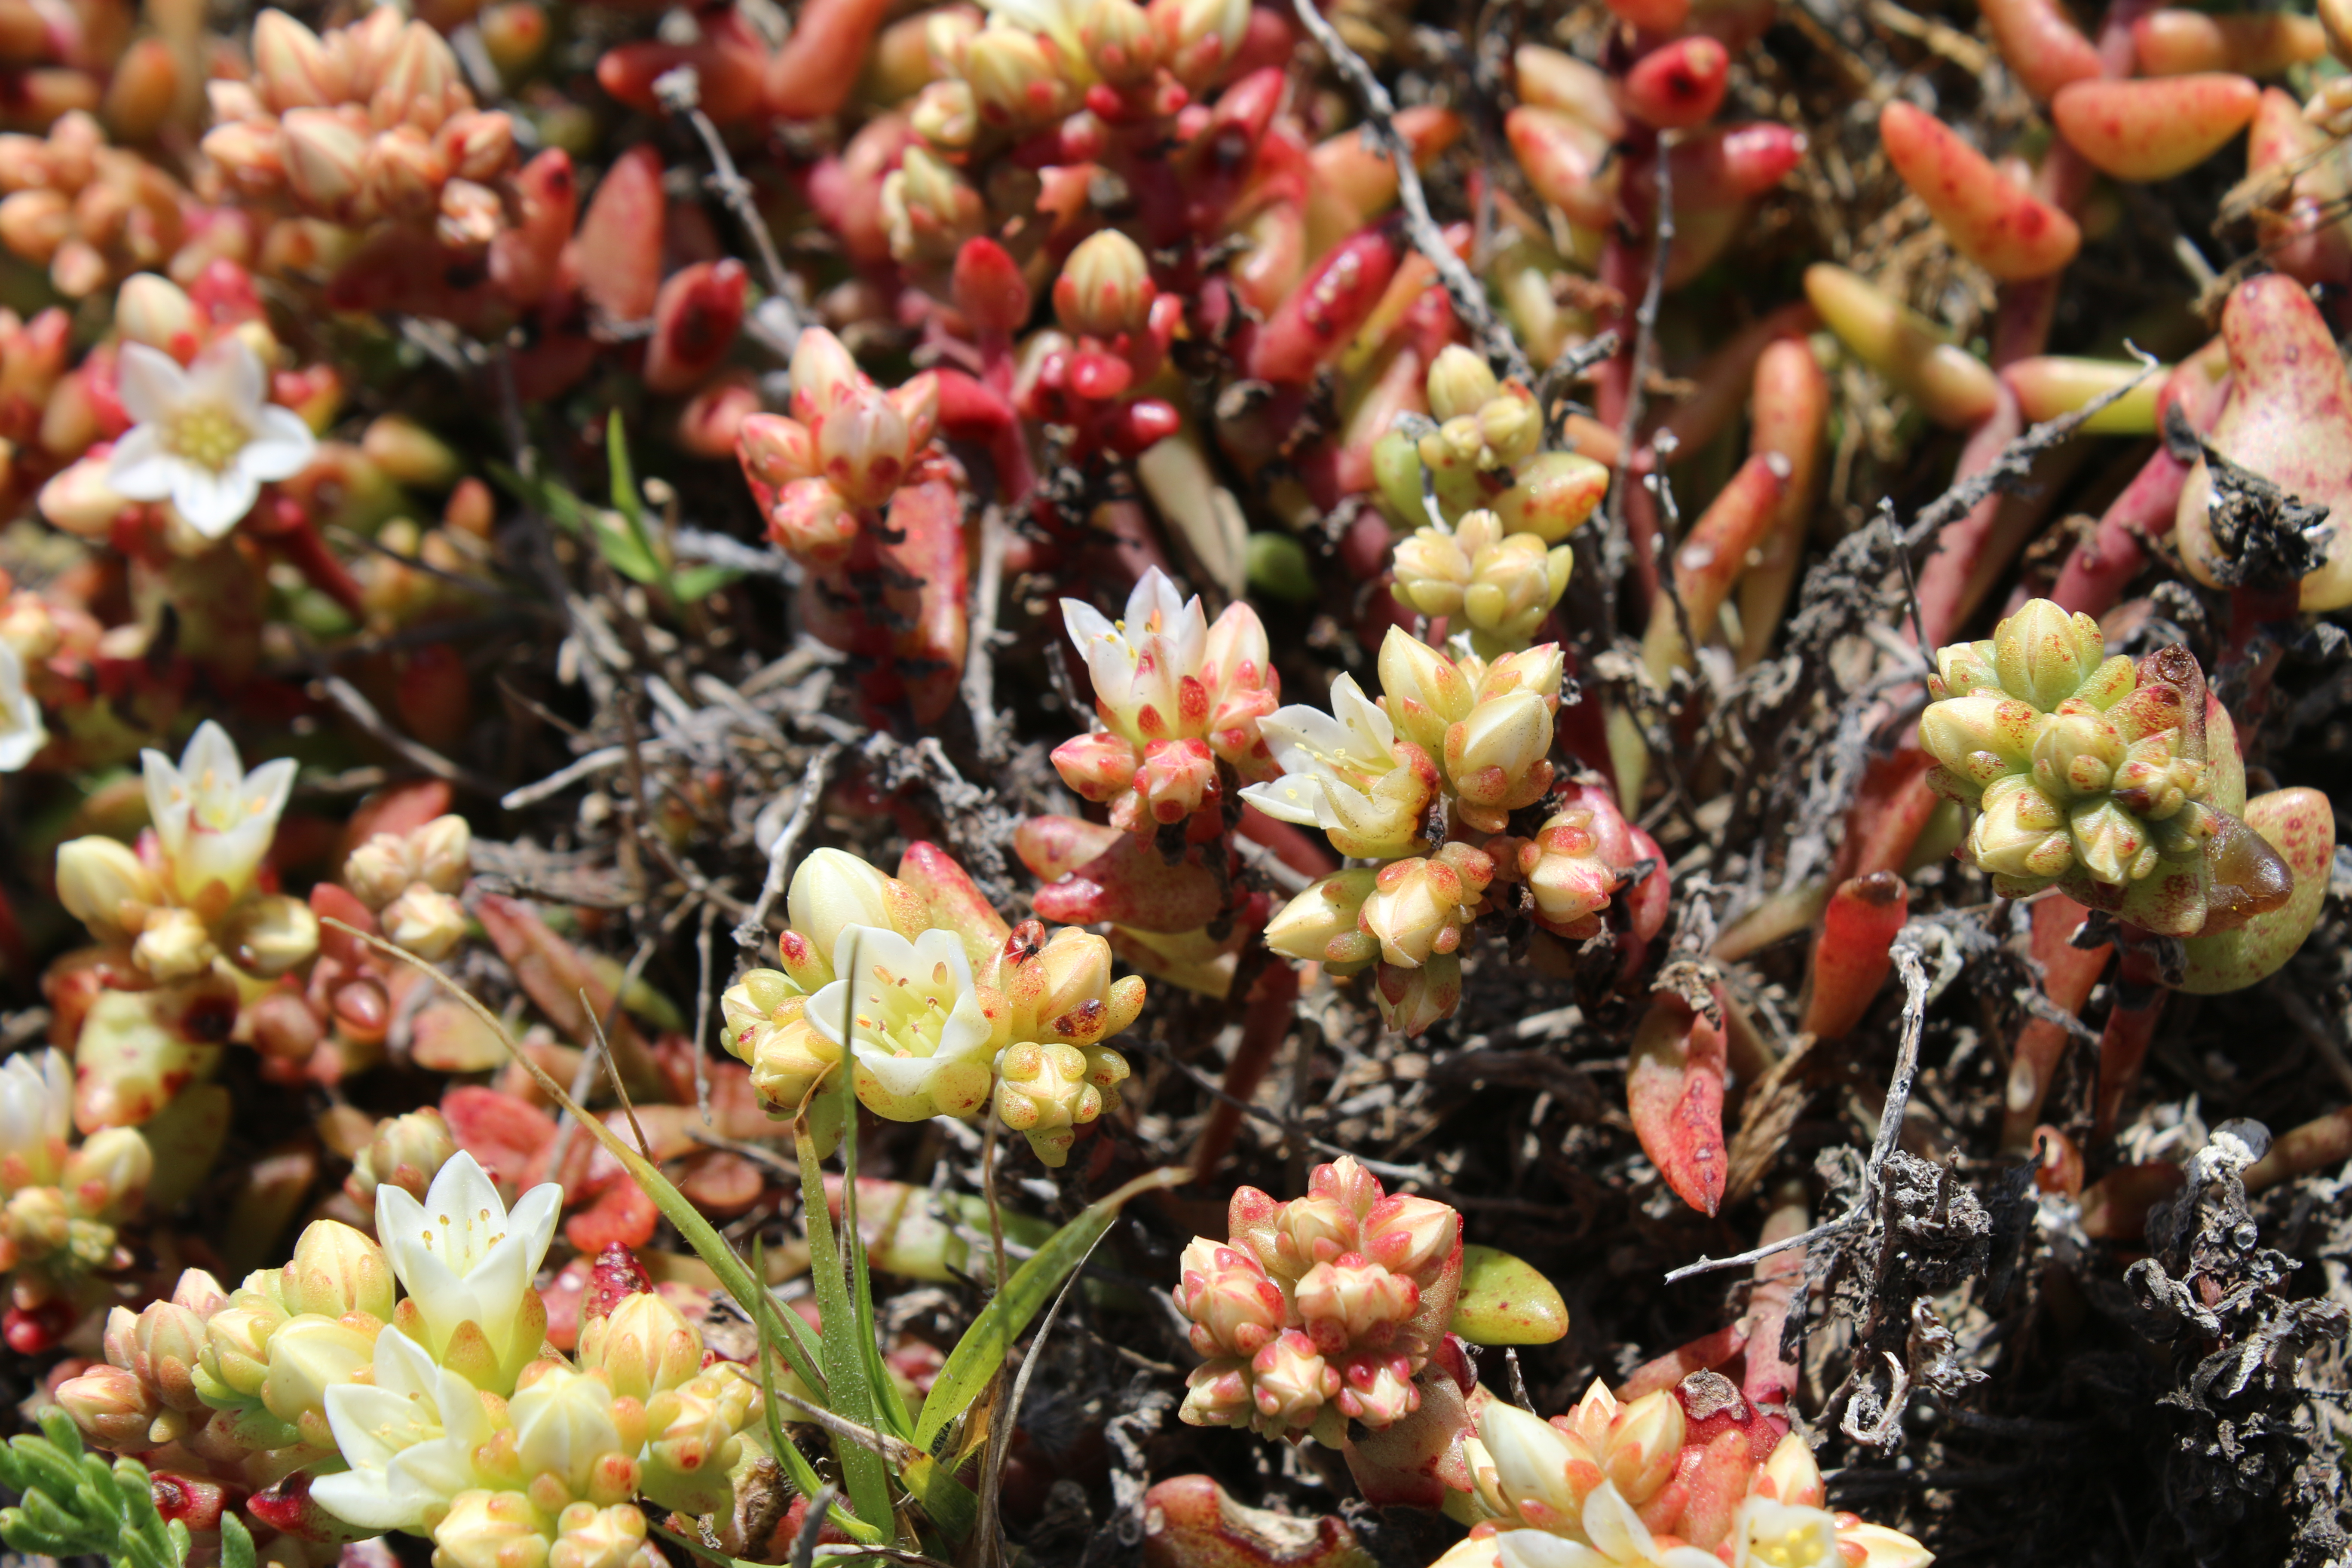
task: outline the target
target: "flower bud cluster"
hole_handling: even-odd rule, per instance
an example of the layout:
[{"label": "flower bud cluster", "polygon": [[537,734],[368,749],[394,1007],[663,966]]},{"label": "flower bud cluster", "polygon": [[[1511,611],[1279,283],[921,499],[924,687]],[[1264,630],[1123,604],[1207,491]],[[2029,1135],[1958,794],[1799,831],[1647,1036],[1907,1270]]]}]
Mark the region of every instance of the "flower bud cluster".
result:
[{"label": "flower bud cluster", "polygon": [[[1403,586],[1408,563],[1413,574],[1413,588],[1443,604],[1446,558],[1421,535],[1459,526],[1473,512],[1490,510],[1496,517],[1496,540],[1507,552],[1496,561],[1490,593],[1471,603],[1467,591],[1481,546],[1465,545],[1464,602],[1473,614],[1490,614],[1499,626],[1526,610],[1507,608],[1535,585],[1506,574],[1503,562],[1522,556],[1528,548],[1509,543],[1522,534],[1547,549],[1560,544],[1589,517],[1607,491],[1609,469],[1587,456],[1542,450],[1543,421],[1532,394],[1517,381],[1500,382],[1479,355],[1456,344],[1442,351],[1430,365],[1424,386],[1434,426],[1423,419],[1415,431],[1401,425],[1379,438],[1371,457],[1378,496],[1392,522],[1419,531],[1399,547],[1399,600],[1428,615],[1454,612],[1424,608]],[[1556,572],[1564,584],[1568,564],[1562,561]]]},{"label": "flower bud cluster", "polygon": [[1297,705],[1271,714],[1261,725],[1284,771],[1281,778],[1244,790],[1244,797],[1270,816],[1323,828],[1340,853],[1387,862],[1374,870],[1338,872],[1297,896],[1267,926],[1268,945],[1292,958],[1330,963],[1342,974],[1379,963],[1374,994],[1391,1027],[1412,1035],[1452,1012],[1460,994],[1458,948],[1495,879],[1519,880],[1520,845],[1451,841],[1431,847],[1423,819],[1442,799],[1453,829],[1501,835],[1513,813],[1546,798],[1556,782],[1550,752],[1564,661],[1554,644],[1485,659],[1471,655],[1456,660],[1391,626],[1378,658],[1384,697],[1373,702],[1344,674],[1332,686],[1333,715]]},{"label": "flower bud cluster", "polygon": [[110,1315],[102,1363],[58,1387],[58,1400],[95,1444],[239,1490],[255,1491],[305,1472],[320,1528],[362,1533],[401,1529],[429,1537],[450,1561],[490,1561],[510,1549],[528,1560],[653,1565],[638,1498],[691,1515],[728,1511],[744,1434],[760,1411],[757,1384],[736,1364],[709,1360],[698,1331],[649,1289],[592,1300],[573,1361],[547,1351],[545,1308],[530,1284],[551,1238],[561,1195],[552,1184],[533,1189],[509,1212],[471,1156],[455,1155],[419,1195],[386,1181],[374,1190],[380,1245],[336,1221],[313,1222],[283,1268],[255,1272],[232,1294],[199,1269],[186,1272],[172,1300]]},{"label": "flower bud cluster", "polygon": [[1191,1375],[1181,1417],[1196,1426],[1246,1426],[1267,1436],[1329,1436],[1349,1420],[1380,1431],[1416,1411],[1422,1396],[1416,1382],[1445,1333],[1461,1281],[1461,1216],[1444,1205],[1416,1196],[1385,1194],[1379,1182],[1349,1158],[1314,1170],[1307,1196],[1280,1204],[1255,1188],[1241,1187],[1231,1201],[1226,1244],[1197,1237],[1184,1252],[1175,1303],[1190,1322],[1192,1345],[1206,1360]]},{"label": "flower bud cluster", "polygon": [[891,499],[931,440],[940,410],[938,378],[928,372],[886,392],[862,372],[840,340],[820,327],[802,332],[791,361],[792,416],[754,414],[745,419],[735,445],[740,462],[777,545],[797,558],[819,566],[840,563],[873,513]]},{"label": "flower bud cluster", "polygon": [[455,896],[464,885],[470,867],[470,828],[463,817],[446,814],[404,834],[379,832],[353,850],[343,867],[343,882],[379,918],[387,939],[431,962],[445,957],[466,934],[468,918]]},{"label": "flower bud cluster", "polygon": [[58,292],[75,300],[96,292],[137,271],[164,268],[181,249],[185,234],[183,205],[187,195],[168,174],[138,154],[110,146],[97,119],[78,109],[58,118],[45,138],[13,133],[0,136],[0,189],[9,194],[0,203],[0,243],[26,261],[47,268]]},{"label": "flower bud cluster", "polygon": [[45,1349],[50,1335],[42,1325],[58,1314],[37,1312],[52,1301],[78,1310],[93,1270],[120,1267],[127,1262],[117,1246],[116,1226],[141,1207],[154,1164],[149,1145],[137,1129],[114,1126],[73,1143],[73,1070],[58,1050],[22,1052],[0,1063],[0,1272],[7,1276],[6,1342],[22,1354]]},{"label": "flower bud cluster", "polygon": [[256,73],[250,81],[215,80],[207,84],[215,123],[202,147],[236,191],[253,201],[287,204],[301,213],[342,225],[386,220],[432,228],[447,249],[478,252],[505,226],[504,205],[495,188],[515,162],[515,132],[506,112],[479,110],[449,44],[430,26],[383,8],[322,37],[284,12],[268,8],[257,17],[252,37]]},{"label": "flower bud cluster", "polygon": [[58,851],[57,879],[60,901],[104,944],[128,948],[130,962],[154,982],[172,982],[200,975],[220,961],[260,978],[279,975],[309,960],[318,948],[318,923],[309,906],[293,898],[258,890],[260,870],[293,781],[296,765],[289,760],[272,761],[247,773],[234,743],[215,721],[201,724],[176,765],[156,750],[142,753],[152,826],[134,849],[109,837],[87,837],[67,842]]},{"label": "flower bud cluster", "polygon": [[1148,835],[1217,807],[1224,797],[1221,764],[1250,782],[1271,780],[1278,772],[1260,723],[1276,711],[1279,688],[1263,625],[1247,602],[1235,601],[1210,624],[1198,597],[1181,600],[1173,583],[1156,567],[1147,570],[1129,595],[1123,620],[1113,622],[1080,600],[1061,602],[1067,631],[1086,659],[1102,729],[1066,742],[1052,754],[1063,781],[1086,799],[1111,805],[1113,826]]},{"label": "flower bud cluster", "polygon": [[1825,1510],[1823,1479],[1803,1438],[1787,1434],[1759,1461],[1751,1433],[1718,1411],[1702,1422],[1690,1416],[1683,1390],[1660,1390],[1622,1403],[1597,1381],[1573,1411],[1548,1422],[1498,1399],[1477,1416],[1477,1436],[1463,1444],[1475,1503],[1487,1519],[1438,1562],[1445,1568],[1542,1568],[1563,1559],[1562,1543],[1574,1542],[1578,1563],[1695,1568],[1722,1561],[1781,1564],[1789,1568],[1925,1568],[1931,1555],[1906,1535]]},{"label": "flower bud cluster", "polygon": [[1391,594],[1398,603],[1423,616],[1446,617],[1454,629],[1467,630],[1475,651],[1489,657],[1526,648],[1537,627],[1564,594],[1574,555],[1566,542],[1548,547],[1535,533],[1504,534],[1499,515],[1481,508],[1466,512],[1450,531],[1432,523],[1396,543]]},{"label": "flower bud cluster", "polygon": [[858,1100],[880,1116],[898,1121],[977,1117],[992,1100],[1001,1121],[1025,1135],[1041,1161],[1059,1166],[1083,1127],[1115,1108],[1129,1066],[1106,1041],[1139,1016],[1146,991],[1141,977],[1112,978],[1109,942],[1082,929],[1025,921],[1008,931],[991,913],[951,927],[935,923],[940,905],[843,851],[820,848],[802,862],[786,894],[791,927],[778,938],[782,969],[752,969],[722,995],[726,1047],[751,1068],[753,1090],[772,1116],[797,1115],[848,1048]]},{"label": "flower bud cluster", "polygon": [[1921,745],[1938,764],[1931,778],[1941,792],[1978,811],[1966,847],[1969,858],[2006,896],[2023,896],[2055,883],[2167,934],[2193,935],[2205,924],[2209,848],[2220,835],[2231,844],[2252,837],[2235,830],[2234,801],[2221,802],[2205,752],[2205,696],[2192,659],[2177,650],[2153,656],[2137,668],[2123,656],[2108,658],[2095,620],[2037,599],[1999,623],[1992,639],[1940,649],[1919,731]]}]

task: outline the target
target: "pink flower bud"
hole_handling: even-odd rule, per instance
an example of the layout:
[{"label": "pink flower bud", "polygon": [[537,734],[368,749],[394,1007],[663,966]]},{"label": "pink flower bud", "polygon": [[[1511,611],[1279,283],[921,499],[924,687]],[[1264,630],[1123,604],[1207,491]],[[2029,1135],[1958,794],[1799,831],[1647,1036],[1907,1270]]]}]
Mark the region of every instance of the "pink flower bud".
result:
[{"label": "pink flower bud", "polygon": [[1383,1197],[1368,1214],[1360,1229],[1363,1250],[1373,1261],[1397,1274],[1424,1284],[1454,1257],[1459,1246],[1462,1227],[1461,1215],[1444,1204],[1414,1195],[1399,1194]]},{"label": "pink flower bud", "polygon": [[1108,802],[1127,793],[1135,782],[1140,756],[1133,743],[1117,735],[1098,731],[1074,738],[1055,749],[1051,758],[1063,781],[1084,799],[1099,804]]},{"label": "pink flower bud", "polygon": [[1350,1357],[1344,1367],[1341,1388],[1332,1401],[1343,1415],[1376,1431],[1391,1426],[1420,1408],[1421,1392],[1412,1380],[1409,1363],[1402,1355]]},{"label": "pink flower bud", "polygon": [[1295,1280],[1315,1267],[1357,1250],[1360,1239],[1358,1217],[1334,1195],[1311,1194],[1281,1205],[1273,1218],[1268,1238],[1275,1254],[1272,1259],[1262,1258],[1272,1271]]},{"label": "pink flower bud", "polygon": [[1454,1013],[1461,995],[1461,971],[1458,957],[1452,954],[1434,954],[1418,968],[1405,969],[1381,963],[1375,971],[1374,999],[1389,1029],[1413,1037]]},{"label": "pink flower bud", "polygon": [[827,480],[854,506],[878,506],[888,500],[902,479],[910,455],[908,422],[897,405],[869,383],[849,390],[825,416],[815,432],[817,460]]},{"label": "pink flower bud", "polygon": [[1141,798],[1144,814],[1152,821],[1163,825],[1183,822],[1203,805],[1218,799],[1219,786],[1215,760],[1207,743],[1198,740],[1154,741],[1144,748],[1143,760],[1134,775],[1134,789]]},{"label": "pink flower bud", "polygon": [[1420,1294],[1413,1281],[1351,1253],[1314,1266],[1300,1278],[1292,1294],[1307,1332],[1326,1355],[1337,1356],[1351,1348],[1384,1348],[1391,1342],[1399,1327],[1417,1307]]},{"label": "pink flower bud", "polygon": [[1175,1293],[1178,1307],[1192,1323],[1191,1337],[1194,1349],[1204,1356],[1251,1356],[1268,1343],[1283,1329],[1286,1310],[1283,1294],[1253,1258],[1231,1247],[1197,1237],[1182,1255],[1181,1282]]},{"label": "pink flower bud", "polygon": [[825,479],[813,478],[794,481],[783,487],[769,514],[769,536],[778,546],[797,558],[817,565],[834,564],[845,557],[856,539],[860,526],[859,514]]},{"label": "pink flower bud", "polygon": [[1314,1342],[1304,1331],[1286,1331],[1252,1357],[1250,1386],[1256,1413],[1255,1427],[1267,1436],[1282,1436],[1312,1424],[1322,1405],[1340,1393],[1340,1376],[1317,1351]]},{"label": "pink flower bud", "polygon": [[360,195],[364,179],[368,138],[335,111],[320,109],[298,109],[286,113],[280,121],[286,179],[297,199],[322,216],[334,216],[345,213]]},{"label": "pink flower bud", "polygon": [[754,482],[778,488],[819,473],[814,441],[805,426],[792,418],[761,412],[747,416],[739,432],[736,448],[746,476]]},{"label": "pink flower bud", "polygon": [[1218,1359],[1204,1363],[1187,1376],[1187,1394],[1178,1413],[1181,1420],[1189,1425],[1203,1426],[1238,1426],[1251,1425],[1255,1413],[1247,1362]]}]

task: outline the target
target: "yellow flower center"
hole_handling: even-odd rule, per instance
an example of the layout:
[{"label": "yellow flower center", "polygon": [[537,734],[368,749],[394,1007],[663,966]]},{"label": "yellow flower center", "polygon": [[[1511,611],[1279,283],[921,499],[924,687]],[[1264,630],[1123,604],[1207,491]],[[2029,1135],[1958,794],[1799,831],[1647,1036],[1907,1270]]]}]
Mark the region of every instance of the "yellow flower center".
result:
[{"label": "yellow flower center", "polygon": [[1780,1538],[1759,1537],[1750,1539],[1750,1561],[1775,1568],[1819,1568],[1822,1559],[1818,1531],[1800,1526],[1788,1529]]},{"label": "yellow flower center", "polygon": [[225,469],[249,442],[251,431],[226,407],[215,402],[179,409],[170,416],[165,432],[165,446],[175,455],[215,473]]}]

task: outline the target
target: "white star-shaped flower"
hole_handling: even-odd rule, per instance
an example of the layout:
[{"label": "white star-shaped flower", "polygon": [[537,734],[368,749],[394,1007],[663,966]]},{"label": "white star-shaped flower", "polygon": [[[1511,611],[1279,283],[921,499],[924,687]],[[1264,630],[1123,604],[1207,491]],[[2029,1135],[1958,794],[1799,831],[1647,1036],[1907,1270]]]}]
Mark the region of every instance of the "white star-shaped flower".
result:
[{"label": "white star-shaped flower", "polygon": [[254,349],[242,338],[227,334],[208,346],[184,369],[169,355],[142,343],[125,342],[119,362],[120,396],[135,424],[114,446],[107,478],[112,490],[132,500],[170,501],[186,524],[208,539],[224,538],[251,510],[263,483],[290,478],[309,464],[317,446],[314,436],[298,414],[268,401],[266,371]]}]

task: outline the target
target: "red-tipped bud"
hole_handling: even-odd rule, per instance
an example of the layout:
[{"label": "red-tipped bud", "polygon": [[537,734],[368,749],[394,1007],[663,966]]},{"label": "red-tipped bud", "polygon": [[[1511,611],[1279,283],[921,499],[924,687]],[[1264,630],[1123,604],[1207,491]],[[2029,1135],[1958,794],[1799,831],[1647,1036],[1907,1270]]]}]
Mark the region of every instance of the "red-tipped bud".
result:
[{"label": "red-tipped bud", "polygon": [[965,241],[957,254],[952,278],[952,293],[958,310],[981,331],[1010,333],[1018,331],[1026,322],[1033,306],[1029,287],[1005,249],[993,239],[979,237]]},{"label": "red-tipped bud", "polygon": [[1727,85],[1729,55],[1721,42],[1700,34],[1666,44],[1637,61],[1624,75],[1620,89],[1620,100],[1628,114],[1657,129],[1685,129],[1710,120],[1721,103]]}]

